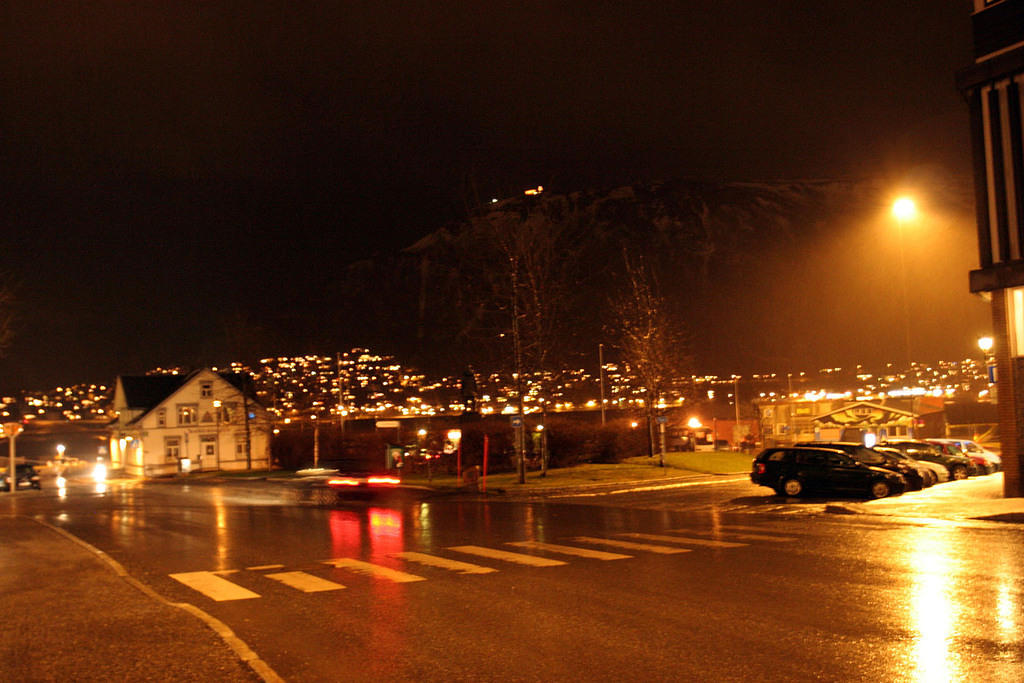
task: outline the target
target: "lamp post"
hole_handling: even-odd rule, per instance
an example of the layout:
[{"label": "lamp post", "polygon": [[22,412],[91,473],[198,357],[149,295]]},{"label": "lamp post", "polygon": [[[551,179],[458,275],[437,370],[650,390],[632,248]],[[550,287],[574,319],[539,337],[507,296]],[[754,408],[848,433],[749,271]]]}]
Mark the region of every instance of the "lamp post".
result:
[{"label": "lamp post", "polygon": [[22,425],[18,422],[9,422],[3,424],[3,433],[8,437],[9,443],[9,468],[8,472],[9,476],[10,493],[14,494],[17,489],[16,458],[16,449],[15,440],[17,436],[22,430]]},{"label": "lamp post", "polygon": [[309,417],[313,424],[314,430],[313,441],[314,469],[318,468],[319,454],[319,424],[317,419],[317,415],[313,414]]},{"label": "lamp post", "polygon": [[222,403],[220,399],[214,399],[212,403],[215,411],[215,453],[214,453],[216,460],[215,469],[219,470],[219,455],[220,451],[219,428],[220,418]]},{"label": "lamp post", "polygon": [[604,362],[603,343],[599,343],[599,374],[600,396],[600,401],[601,421],[602,427],[606,425],[605,391],[604,374]]},{"label": "lamp post", "polygon": [[892,212],[897,221],[898,229],[901,287],[905,334],[905,345],[908,373],[911,367],[911,351],[909,311],[907,293],[904,240],[904,228],[906,222],[916,217],[917,211],[915,202],[910,197],[900,197],[893,203]]}]

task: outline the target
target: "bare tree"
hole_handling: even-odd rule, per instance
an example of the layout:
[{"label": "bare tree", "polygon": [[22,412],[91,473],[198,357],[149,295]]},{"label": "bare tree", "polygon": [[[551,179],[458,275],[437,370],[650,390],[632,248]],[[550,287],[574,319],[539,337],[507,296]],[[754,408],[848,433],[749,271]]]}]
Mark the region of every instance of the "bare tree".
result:
[{"label": "bare tree", "polygon": [[[511,346],[500,344],[511,361],[511,371],[521,423],[525,391],[525,375],[533,378],[540,393],[541,407],[545,414],[554,386],[565,369],[573,348],[572,337],[576,326],[571,323],[571,312],[579,296],[579,239],[585,222],[566,197],[547,199],[538,197],[501,206],[473,218],[461,240],[464,275],[468,276],[465,289],[476,293],[466,300],[470,305],[462,333],[510,342]],[[519,429],[519,482],[525,482],[524,437]]]},{"label": "bare tree", "polygon": [[631,371],[644,394],[644,404],[647,421],[649,455],[653,455],[654,445],[653,423],[656,409],[668,384],[684,375],[691,361],[684,327],[679,318],[672,313],[667,302],[660,294],[657,282],[642,260],[631,258],[624,249],[624,285],[612,299],[609,307],[615,318],[615,335],[622,358]]}]

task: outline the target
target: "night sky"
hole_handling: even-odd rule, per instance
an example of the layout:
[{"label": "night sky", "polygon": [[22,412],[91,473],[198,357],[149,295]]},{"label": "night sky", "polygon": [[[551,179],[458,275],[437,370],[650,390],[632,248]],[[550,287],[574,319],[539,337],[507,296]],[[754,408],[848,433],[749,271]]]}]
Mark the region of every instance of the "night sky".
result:
[{"label": "night sky", "polygon": [[[345,336],[332,336],[316,319],[334,305],[326,293],[337,268],[358,259],[394,252],[446,223],[460,219],[479,197],[506,197],[539,184],[556,193],[666,178],[768,179],[870,179],[895,186],[926,174],[971,193],[967,108],[954,88],[954,72],[970,63],[969,2],[832,0],[677,2],[319,2],[48,2],[8,0],[0,10],[2,213],[0,267],[19,295],[14,342],[0,363],[0,391],[103,380],[161,365],[226,362],[239,335],[266,343],[265,355],[331,352],[359,342],[359,320],[344,321]],[[985,325],[987,307],[967,294],[966,270],[977,260],[961,250],[950,263],[936,255],[935,270],[954,282],[950,335],[929,351],[949,359],[972,353],[968,343]],[[856,363],[858,350],[837,338],[821,362]],[[969,213],[957,225],[963,245],[974,235]]]}]

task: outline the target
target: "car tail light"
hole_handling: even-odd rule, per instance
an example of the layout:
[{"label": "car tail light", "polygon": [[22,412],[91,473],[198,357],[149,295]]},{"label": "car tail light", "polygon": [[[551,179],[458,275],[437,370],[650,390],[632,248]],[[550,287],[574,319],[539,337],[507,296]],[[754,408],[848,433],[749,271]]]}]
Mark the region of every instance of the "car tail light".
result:
[{"label": "car tail light", "polygon": [[399,478],[386,476],[372,476],[368,478],[368,483],[371,485],[397,485],[401,483]]},{"label": "car tail light", "polygon": [[755,463],[755,474],[764,474],[766,471],[766,467],[764,463]]},{"label": "car tail light", "polygon": [[359,486],[359,481],[355,479],[349,478],[333,478],[328,480],[328,485],[333,486]]}]

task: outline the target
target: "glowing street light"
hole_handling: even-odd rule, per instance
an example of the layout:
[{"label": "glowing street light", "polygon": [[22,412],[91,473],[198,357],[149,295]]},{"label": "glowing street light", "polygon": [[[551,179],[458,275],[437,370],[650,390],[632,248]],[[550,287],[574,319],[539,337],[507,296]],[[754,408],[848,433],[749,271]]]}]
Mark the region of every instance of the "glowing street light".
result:
[{"label": "glowing street light", "polygon": [[914,219],[917,215],[917,208],[914,200],[908,197],[900,197],[893,202],[892,212],[897,221],[905,221]]},{"label": "glowing street light", "polygon": [[994,345],[994,339],[990,336],[981,336],[977,341],[979,349],[983,351],[987,355],[992,349]]}]

